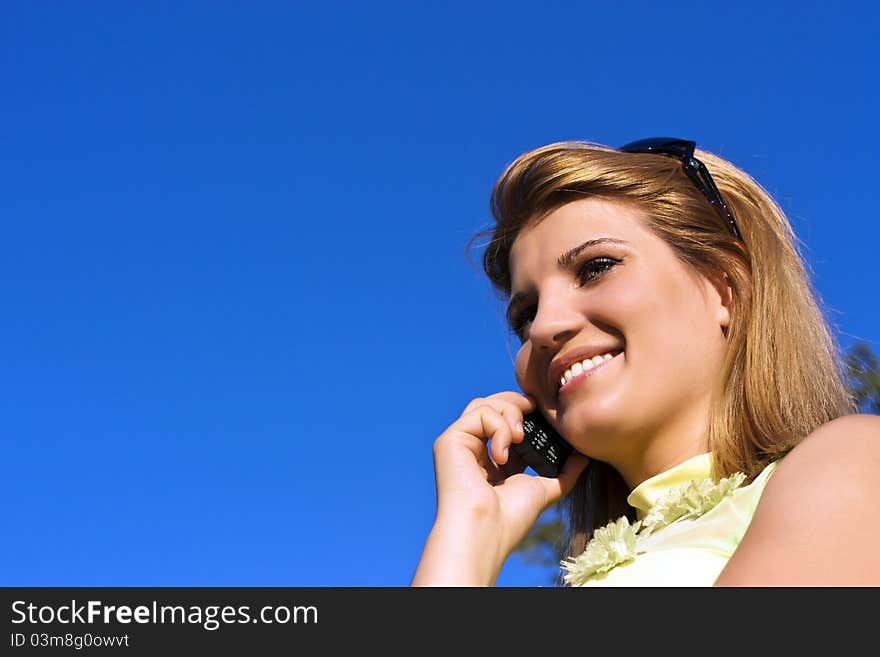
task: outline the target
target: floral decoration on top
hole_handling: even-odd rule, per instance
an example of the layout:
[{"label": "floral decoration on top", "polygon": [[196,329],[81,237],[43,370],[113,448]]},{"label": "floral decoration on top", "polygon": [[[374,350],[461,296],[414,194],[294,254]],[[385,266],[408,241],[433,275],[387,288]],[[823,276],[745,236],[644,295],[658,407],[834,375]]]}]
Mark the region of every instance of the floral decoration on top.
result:
[{"label": "floral decoration on top", "polygon": [[633,561],[637,555],[645,552],[643,541],[655,532],[674,523],[695,519],[705,514],[740,487],[745,479],[745,474],[738,472],[717,482],[710,478],[690,481],[671,488],[656,501],[641,520],[631,525],[626,515],[595,530],[594,535],[580,555],[562,560],[561,566],[565,573],[563,581],[572,586],[580,586],[620,565]]}]

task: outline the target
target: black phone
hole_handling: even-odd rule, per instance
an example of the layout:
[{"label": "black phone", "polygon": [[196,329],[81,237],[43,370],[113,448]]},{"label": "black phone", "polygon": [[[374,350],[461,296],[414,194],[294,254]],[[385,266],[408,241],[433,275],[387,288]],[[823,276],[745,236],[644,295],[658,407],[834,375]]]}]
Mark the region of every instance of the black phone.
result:
[{"label": "black phone", "polygon": [[538,411],[523,415],[524,439],[522,443],[512,443],[511,447],[537,474],[547,477],[557,477],[569,455],[574,451],[573,447],[562,437]]}]

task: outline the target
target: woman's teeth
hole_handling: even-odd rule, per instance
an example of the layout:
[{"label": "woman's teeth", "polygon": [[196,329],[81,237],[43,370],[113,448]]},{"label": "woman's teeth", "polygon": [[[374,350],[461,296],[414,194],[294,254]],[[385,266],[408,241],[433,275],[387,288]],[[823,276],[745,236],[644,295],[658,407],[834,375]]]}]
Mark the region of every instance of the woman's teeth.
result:
[{"label": "woman's teeth", "polygon": [[564,372],[560,382],[560,387],[562,387],[576,376],[614,357],[612,353],[606,353],[574,364]]}]

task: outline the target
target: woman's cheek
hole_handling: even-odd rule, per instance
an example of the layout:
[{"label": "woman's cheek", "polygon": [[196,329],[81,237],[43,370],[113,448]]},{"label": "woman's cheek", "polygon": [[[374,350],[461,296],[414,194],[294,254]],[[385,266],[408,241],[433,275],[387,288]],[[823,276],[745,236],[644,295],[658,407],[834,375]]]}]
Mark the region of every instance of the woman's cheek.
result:
[{"label": "woman's cheek", "polygon": [[516,379],[520,387],[524,392],[528,392],[530,387],[531,382],[527,380],[528,372],[528,366],[531,353],[531,346],[527,343],[520,347],[517,353],[514,364],[514,371]]},{"label": "woman's cheek", "polygon": [[594,299],[594,312],[598,313],[618,315],[626,312],[636,304],[645,302],[645,294],[644,289],[640,289],[638,285],[619,279],[601,289]]}]

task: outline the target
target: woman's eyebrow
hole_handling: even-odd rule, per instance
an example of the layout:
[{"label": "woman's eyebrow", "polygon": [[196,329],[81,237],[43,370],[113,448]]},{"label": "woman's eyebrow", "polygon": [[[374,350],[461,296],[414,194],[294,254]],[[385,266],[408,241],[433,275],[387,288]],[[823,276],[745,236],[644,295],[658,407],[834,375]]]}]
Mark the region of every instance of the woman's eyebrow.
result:
[{"label": "woman's eyebrow", "polygon": [[558,258],[557,262],[560,267],[565,268],[571,265],[575,259],[583,250],[600,244],[607,243],[622,245],[630,244],[624,240],[607,237],[599,238],[587,241],[570,250]]},{"label": "woman's eyebrow", "polygon": [[[566,268],[570,266],[581,252],[588,248],[598,245],[607,243],[621,245],[629,245],[629,242],[620,239],[608,237],[602,237],[590,240],[584,242],[563,254],[557,260],[558,265],[562,268]],[[517,306],[528,296],[526,292],[519,292],[512,296],[508,304],[505,314],[508,323],[511,323],[512,315]]]}]

